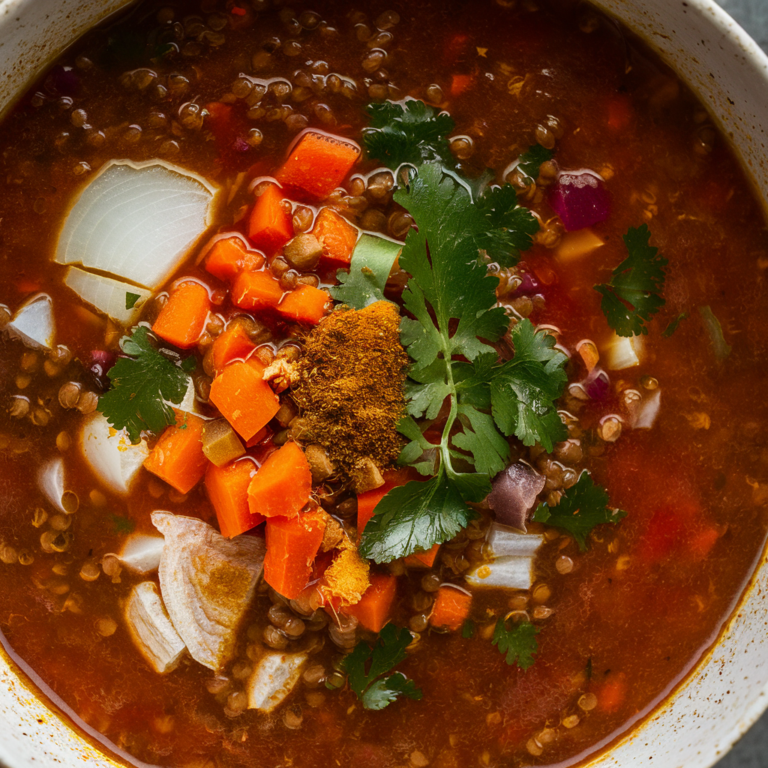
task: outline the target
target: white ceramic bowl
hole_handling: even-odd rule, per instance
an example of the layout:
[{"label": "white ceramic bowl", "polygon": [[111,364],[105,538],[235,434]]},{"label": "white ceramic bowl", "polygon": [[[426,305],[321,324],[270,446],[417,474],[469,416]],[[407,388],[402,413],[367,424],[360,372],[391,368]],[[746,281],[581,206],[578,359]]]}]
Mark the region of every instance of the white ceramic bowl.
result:
[{"label": "white ceramic bowl", "polygon": [[[648,719],[593,764],[593,768],[654,766],[658,768],[706,768],[720,758],[768,706],[768,564],[763,554],[753,581],[717,643],[691,676]],[[739,26],[709,0],[593,0],[594,4],[636,32],[684,78],[710,110],[732,142],[765,205],[768,200],[768,168],[766,150],[768,122],[768,59]],[[86,29],[130,0],[0,0],[0,115],[41,68]],[[30,683],[7,653],[0,653],[0,762],[12,768],[57,764],[67,767],[118,765],[68,726],[72,711],[50,709],[40,697],[34,680]],[[86,734],[90,730],[78,721]]]}]

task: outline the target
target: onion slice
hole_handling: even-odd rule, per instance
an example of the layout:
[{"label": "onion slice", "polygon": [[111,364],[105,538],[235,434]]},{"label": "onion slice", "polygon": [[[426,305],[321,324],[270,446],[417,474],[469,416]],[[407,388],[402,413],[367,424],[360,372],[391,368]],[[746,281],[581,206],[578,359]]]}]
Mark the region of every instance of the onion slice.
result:
[{"label": "onion slice", "polygon": [[20,339],[26,346],[36,349],[52,349],[55,342],[55,325],[52,300],[47,294],[39,293],[27,300],[16,312],[5,328],[11,336]]},{"label": "onion slice", "polygon": [[[127,326],[132,325],[142,306],[153,294],[149,291],[103,275],[85,271],[76,267],[70,267],[65,276],[64,283],[76,293],[84,301],[122,325]],[[126,296],[133,293],[132,302],[128,301]],[[127,304],[133,304],[130,309]]]},{"label": "onion slice", "polygon": [[516,590],[528,590],[533,583],[534,573],[533,564],[537,552],[544,540],[542,535],[520,534],[507,527],[494,523],[491,528],[487,544],[493,560],[474,568],[465,575],[466,582],[474,587],[495,587]]},{"label": "onion slice", "polygon": [[84,267],[117,277],[153,290],[159,287],[175,270],[212,223],[212,210],[216,189],[201,177],[178,167],[160,161],[138,164],[125,161],[113,161],[105,166],[81,193],[70,210],[59,235],[55,261],[62,264],[78,263]]}]

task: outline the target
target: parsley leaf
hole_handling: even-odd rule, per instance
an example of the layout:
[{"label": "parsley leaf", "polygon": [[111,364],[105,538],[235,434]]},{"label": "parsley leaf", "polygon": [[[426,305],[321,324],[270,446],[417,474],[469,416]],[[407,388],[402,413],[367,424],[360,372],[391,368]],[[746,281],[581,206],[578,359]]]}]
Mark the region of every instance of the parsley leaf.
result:
[{"label": "parsley leaf", "polygon": [[546,148],[538,144],[534,144],[525,152],[519,157],[518,168],[529,178],[535,180],[539,174],[540,167],[543,163],[551,160],[554,154],[552,150]]},{"label": "parsley leaf", "polygon": [[607,492],[601,487],[594,484],[590,474],[584,470],[576,484],[567,490],[555,508],[545,503],[539,504],[532,518],[533,520],[566,530],[574,536],[582,552],[588,549],[587,537],[595,526],[607,523],[617,523],[627,515],[626,511],[610,509],[607,505],[609,500]]},{"label": "parsley leaf", "polygon": [[648,330],[645,324],[666,302],[661,296],[665,280],[664,266],[669,262],[658,254],[658,249],[650,245],[650,232],[646,223],[637,228],[630,228],[623,239],[629,255],[613,272],[610,283],[594,286],[602,296],[601,308],[609,324],[618,335],[626,337],[636,335],[647,334]]},{"label": "parsley leaf", "polygon": [[128,310],[133,309],[136,305],[137,301],[141,298],[140,294],[130,292],[126,292],[125,303],[125,309]]},{"label": "parsley leaf", "polygon": [[181,403],[189,384],[189,377],[185,372],[189,367],[186,360],[179,367],[151,345],[147,327],[138,326],[131,337],[123,337],[120,342],[122,350],[128,357],[120,357],[108,373],[112,385],[109,391],[99,398],[99,409],[116,430],[126,429],[132,442],[137,443],[140,439],[141,431],[145,429],[157,433],[176,421],[174,411],[167,401]]},{"label": "parsley leaf", "polygon": [[500,616],[495,627],[492,642],[502,654],[506,654],[506,664],[511,665],[517,665],[521,670],[526,670],[532,666],[535,661],[534,657],[538,650],[538,644],[535,636],[541,631],[530,622],[522,622],[510,628],[504,618]]},{"label": "parsley leaf", "polygon": [[396,170],[403,164],[419,165],[430,162],[439,162],[448,167],[453,167],[454,163],[446,136],[456,127],[453,120],[447,113],[438,113],[422,101],[410,99],[402,103],[388,102],[371,104],[366,108],[371,118],[371,126],[363,131],[363,142],[370,157],[379,160],[392,170]]},{"label": "parsley leaf", "polygon": [[406,658],[406,649],[413,639],[411,632],[405,628],[398,628],[390,623],[383,628],[373,648],[363,641],[358,643],[352,652],[343,659],[343,668],[348,674],[350,686],[362,703],[365,709],[380,710],[387,706],[401,696],[421,700],[422,692],[403,673],[386,674]]}]

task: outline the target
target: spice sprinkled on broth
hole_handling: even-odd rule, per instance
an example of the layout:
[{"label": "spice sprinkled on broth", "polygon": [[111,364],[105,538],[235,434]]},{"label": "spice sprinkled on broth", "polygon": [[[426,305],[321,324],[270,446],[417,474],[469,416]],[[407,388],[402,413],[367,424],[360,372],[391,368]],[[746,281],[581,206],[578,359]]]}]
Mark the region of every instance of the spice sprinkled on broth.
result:
[{"label": "spice sprinkled on broth", "polygon": [[0,202],[0,471],[4,493],[0,523],[0,627],[5,641],[106,742],[147,763],[178,766],[454,766],[577,763],[636,724],[693,668],[727,621],[765,541],[768,470],[763,448],[768,411],[755,397],[765,377],[764,222],[740,170],[709,116],[674,76],[626,34],[581,3],[367,2],[352,9],[328,2],[145,0],[132,13],[90,33],[59,59],[7,117],[0,131],[0,156],[6,183]]}]

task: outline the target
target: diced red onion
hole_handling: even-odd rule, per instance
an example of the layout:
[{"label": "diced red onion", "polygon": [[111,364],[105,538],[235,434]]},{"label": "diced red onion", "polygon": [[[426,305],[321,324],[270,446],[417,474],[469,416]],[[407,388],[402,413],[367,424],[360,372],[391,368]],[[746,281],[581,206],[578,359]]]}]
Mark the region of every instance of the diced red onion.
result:
[{"label": "diced red onion", "polygon": [[596,366],[582,383],[584,390],[591,400],[601,401],[605,399],[608,395],[610,391],[610,380],[608,374]]},{"label": "diced red onion", "polygon": [[233,143],[233,149],[234,151],[243,153],[249,151],[251,147],[244,139],[240,138],[236,138]]},{"label": "diced red onion", "polygon": [[540,293],[541,289],[541,283],[534,274],[525,272],[522,276],[522,282],[511,295],[511,298],[517,298],[523,296],[531,296]]},{"label": "diced red onion", "polygon": [[525,532],[529,513],[536,501],[537,497],[544,487],[546,480],[527,465],[522,463],[515,463],[497,475],[492,484],[492,491],[487,498],[488,505],[496,514],[496,519],[500,523],[521,531]]},{"label": "diced red onion", "polygon": [[552,187],[549,194],[549,204],[561,219],[566,231],[574,231],[589,227],[607,219],[610,213],[610,199],[601,179],[593,171],[585,170],[581,171],[561,172],[556,183]]},{"label": "diced red onion", "polygon": [[93,350],[91,353],[91,358],[89,370],[102,385],[106,387],[108,380],[107,374],[116,361],[116,355],[104,350]]}]

